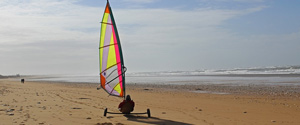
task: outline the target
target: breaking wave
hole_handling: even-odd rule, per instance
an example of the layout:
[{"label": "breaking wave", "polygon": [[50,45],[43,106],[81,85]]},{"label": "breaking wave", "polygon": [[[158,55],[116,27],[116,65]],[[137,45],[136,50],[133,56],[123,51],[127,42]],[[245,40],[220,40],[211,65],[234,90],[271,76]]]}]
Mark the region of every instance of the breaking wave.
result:
[{"label": "breaking wave", "polygon": [[131,73],[127,73],[128,76],[165,76],[182,75],[186,76],[187,75],[245,75],[250,74],[254,75],[267,74],[273,75],[278,74],[300,74],[300,66],[274,66],[272,67],[261,67],[247,68],[243,68],[225,69],[210,70],[204,69],[206,70],[185,71],[170,71],[152,72],[143,72]]}]

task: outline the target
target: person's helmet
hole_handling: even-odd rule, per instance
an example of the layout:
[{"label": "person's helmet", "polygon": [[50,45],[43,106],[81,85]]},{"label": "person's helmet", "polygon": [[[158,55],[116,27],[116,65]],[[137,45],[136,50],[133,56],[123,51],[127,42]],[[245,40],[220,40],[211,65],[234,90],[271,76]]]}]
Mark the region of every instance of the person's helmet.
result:
[{"label": "person's helmet", "polygon": [[126,101],[131,101],[131,99],[130,95],[127,95],[126,97]]}]

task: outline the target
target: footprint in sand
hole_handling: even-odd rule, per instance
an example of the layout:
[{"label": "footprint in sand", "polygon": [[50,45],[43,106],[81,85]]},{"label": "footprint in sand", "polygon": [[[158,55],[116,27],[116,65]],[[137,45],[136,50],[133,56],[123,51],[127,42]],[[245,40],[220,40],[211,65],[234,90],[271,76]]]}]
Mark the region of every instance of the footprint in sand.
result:
[{"label": "footprint in sand", "polygon": [[18,111],[23,111],[23,107],[22,105]]},{"label": "footprint in sand", "polygon": [[106,122],[104,123],[98,123],[95,125],[114,125],[112,123]]},{"label": "footprint in sand", "polygon": [[73,107],[75,108],[71,108],[74,109],[80,109],[82,108]]}]

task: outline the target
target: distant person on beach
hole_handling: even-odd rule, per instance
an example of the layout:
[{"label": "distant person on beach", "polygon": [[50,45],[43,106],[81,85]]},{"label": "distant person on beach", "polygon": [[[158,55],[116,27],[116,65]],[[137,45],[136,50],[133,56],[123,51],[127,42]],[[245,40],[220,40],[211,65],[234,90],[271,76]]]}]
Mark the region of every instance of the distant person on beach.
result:
[{"label": "distant person on beach", "polygon": [[21,79],[21,83],[24,83],[25,81],[25,79]]},{"label": "distant person on beach", "polygon": [[135,104],[133,100],[132,101],[130,95],[127,95],[125,100],[122,100],[124,101],[120,103],[118,107],[119,111],[123,113],[124,114],[128,114],[134,110],[134,108]]}]

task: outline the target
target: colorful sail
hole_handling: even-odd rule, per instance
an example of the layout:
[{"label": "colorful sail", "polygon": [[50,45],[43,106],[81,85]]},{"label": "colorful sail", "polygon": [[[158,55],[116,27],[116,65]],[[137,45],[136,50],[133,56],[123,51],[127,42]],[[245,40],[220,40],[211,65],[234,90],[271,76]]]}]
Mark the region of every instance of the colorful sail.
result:
[{"label": "colorful sail", "polygon": [[100,71],[100,84],[103,89],[108,93],[115,96],[124,97],[125,95],[125,69],[123,59],[121,46],[119,37],[111,8],[108,1],[106,6],[101,24],[101,29],[100,40],[99,51],[100,57],[99,55]]}]

